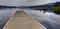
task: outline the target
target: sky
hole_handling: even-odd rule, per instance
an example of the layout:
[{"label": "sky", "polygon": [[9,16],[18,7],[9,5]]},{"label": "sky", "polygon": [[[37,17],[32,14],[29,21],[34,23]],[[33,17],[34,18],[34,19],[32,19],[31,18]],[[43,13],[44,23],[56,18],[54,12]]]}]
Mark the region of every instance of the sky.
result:
[{"label": "sky", "polygon": [[26,6],[37,5],[43,5],[41,4],[51,3],[56,1],[60,1],[60,0],[0,0],[0,5],[4,5],[13,6],[21,6],[25,5]]}]

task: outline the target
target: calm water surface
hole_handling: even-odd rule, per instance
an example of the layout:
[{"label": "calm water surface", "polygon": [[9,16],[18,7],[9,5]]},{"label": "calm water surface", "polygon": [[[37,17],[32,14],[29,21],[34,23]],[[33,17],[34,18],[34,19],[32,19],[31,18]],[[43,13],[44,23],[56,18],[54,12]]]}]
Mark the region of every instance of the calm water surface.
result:
[{"label": "calm water surface", "polygon": [[[49,29],[60,29],[60,15],[57,15],[51,12],[52,13],[49,12],[43,13],[43,11],[40,12],[39,10],[27,10],[29,9],[25,10],[24,8],[23,12],[24,11],[29,14],[29,15],[33,17],[42,24]],[[0,29],[2,29],[2,28],[9,19],[13,14],[16,10],[22,10],[20,9],[0,9]]]}]

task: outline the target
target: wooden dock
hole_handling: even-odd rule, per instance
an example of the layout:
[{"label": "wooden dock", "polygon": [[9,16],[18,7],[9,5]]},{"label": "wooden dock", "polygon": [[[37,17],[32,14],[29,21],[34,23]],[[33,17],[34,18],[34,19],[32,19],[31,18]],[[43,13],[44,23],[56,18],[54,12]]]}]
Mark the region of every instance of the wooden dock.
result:
[{"label": "wooden dock", "polygon": [[16,11],[14,15],[13,14],[13,18],[12,16],[3,28],[4,29],[48,29],[45,27],[32,17],[28,15],[26,15],[28,14],[22,11]]}]

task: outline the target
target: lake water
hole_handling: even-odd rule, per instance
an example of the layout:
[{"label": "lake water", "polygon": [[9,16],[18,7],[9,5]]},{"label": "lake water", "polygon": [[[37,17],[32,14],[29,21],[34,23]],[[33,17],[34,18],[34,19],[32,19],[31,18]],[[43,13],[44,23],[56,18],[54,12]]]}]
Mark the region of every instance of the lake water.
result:
[{"label": "lake water", "polygon": [[[24,9],[22,10],[25,11],[25,12],[34,18],[46,27],[48,28],[46,29],[60,29],[60,15],[57,15],[51,12],[42,13],[44,12],[42,10],[41,12],[38,10],[34,10]],[[21,10],[23,9],[20,9],[0,9],[0,29],[4,28],[3,27],[6,23],[16,10]]]}]

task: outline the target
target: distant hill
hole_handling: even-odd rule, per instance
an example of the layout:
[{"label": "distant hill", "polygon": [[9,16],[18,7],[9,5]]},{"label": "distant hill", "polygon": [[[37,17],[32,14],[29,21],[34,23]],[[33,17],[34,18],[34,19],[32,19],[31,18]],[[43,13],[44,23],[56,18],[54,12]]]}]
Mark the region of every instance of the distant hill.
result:
[{"label": "distant hill", "polygon": [[0,9],[9,8],[16,8],[16,6],[10,6],[0,5]]},{"label": "distant hill", "polygon": [[29,6],[20,6],[17,8],[34,8],[45,7],[51,7],[55,4],[53,3],[49,3],[47,4],[41,5]]},{"label": "distant hill", "polygon": [[41,5],[29,6],[33,8],[34,6],[34,8],[41,7],[52,7],[54,3],[50,3],[42,5]]}]

